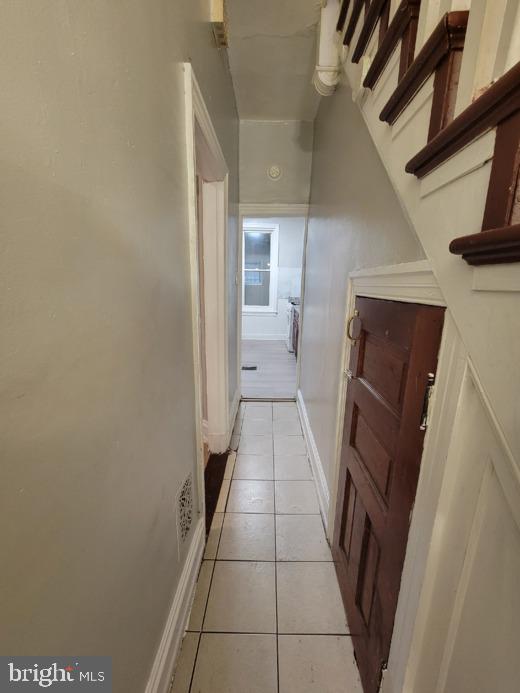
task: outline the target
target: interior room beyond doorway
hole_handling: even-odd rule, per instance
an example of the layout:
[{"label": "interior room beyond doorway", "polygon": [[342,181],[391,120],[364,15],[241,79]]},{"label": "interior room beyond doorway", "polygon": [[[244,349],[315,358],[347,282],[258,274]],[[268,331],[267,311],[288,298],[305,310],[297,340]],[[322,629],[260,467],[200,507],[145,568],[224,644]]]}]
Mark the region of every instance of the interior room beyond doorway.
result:
[{"label": "interior room beyond doorway", "polygon": [[242,352],[241,389],[242,397],[249,399],[290,399],[296,397],[298,345],[301,321],[301,294],[303,257],[306,217],[281,217],[259,218],[244,217],[243,221],[242,258]]}]

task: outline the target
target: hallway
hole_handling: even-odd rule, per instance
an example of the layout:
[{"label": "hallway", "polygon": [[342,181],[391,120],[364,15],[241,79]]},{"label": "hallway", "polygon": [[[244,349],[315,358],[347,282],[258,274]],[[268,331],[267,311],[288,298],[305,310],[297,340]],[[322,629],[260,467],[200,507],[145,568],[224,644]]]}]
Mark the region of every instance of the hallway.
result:
[{"label": "hallway", "polygon": [[29,667],[34,685],[58,671],[115,693],[520,693],[520,281],[520,0],[152,0],[73,2],[2,1],[2,137],[0,417],[0,543],[5,554],[0,591],[0,690],[18,691],[18,672]]},{"label": "hallway", "polygon": [[241,404],[234,433],[240,437],[237,457],[230,456],[221,493],[209,536],[189,622],[172,688],[174,693],[360,693],[361,689],[331,555],[325,536],[296,404],[266,402]]}]

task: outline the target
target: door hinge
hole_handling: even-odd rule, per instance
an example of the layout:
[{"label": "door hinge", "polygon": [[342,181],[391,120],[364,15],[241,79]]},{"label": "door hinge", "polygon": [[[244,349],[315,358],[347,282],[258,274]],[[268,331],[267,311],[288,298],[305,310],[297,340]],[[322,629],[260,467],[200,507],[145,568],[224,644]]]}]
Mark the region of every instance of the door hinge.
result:
[{"label": "door hinge", "polygon": [[353,374],[351,370],[349,369],[345,369],[343,372],[344,377],[349,381],[352,381],[353,379]]},{"label": "door hinge", "polygon": [[429,409],[430,403],[434,388],[435,382],[435,374],[430,372],[428,375],[427,383],[423,401],[422,411],[419,430],[424,431],[428,428],[429,418]]}]

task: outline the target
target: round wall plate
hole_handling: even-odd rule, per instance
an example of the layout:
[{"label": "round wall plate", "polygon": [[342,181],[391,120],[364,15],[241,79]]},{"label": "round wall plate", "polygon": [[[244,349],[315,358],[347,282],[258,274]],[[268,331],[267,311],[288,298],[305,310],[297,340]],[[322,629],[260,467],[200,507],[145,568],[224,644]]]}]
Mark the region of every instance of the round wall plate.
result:
[{"label": "round wall plate", "polygon": [[268,176],[270,179],[275,181],[280,179],[282,174],[281,167],[275,164],[269,167],[267,171]]}]

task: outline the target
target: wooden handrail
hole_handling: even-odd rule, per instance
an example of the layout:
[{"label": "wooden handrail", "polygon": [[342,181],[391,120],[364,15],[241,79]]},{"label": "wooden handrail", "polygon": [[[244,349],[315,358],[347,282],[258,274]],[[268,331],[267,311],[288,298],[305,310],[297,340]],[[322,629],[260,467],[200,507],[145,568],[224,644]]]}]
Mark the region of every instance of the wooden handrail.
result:
[{"label": "wooden handrail", "polygon": [[479,136],[496,126],[503,120],[520,109],[520,61],[491,86],[435,137],[406,164],[406,171],[421,178],[441,164]]},{"label": "wooden handrail", "polygon": [[402,0],[391,21],[387,31],[375,56],[363,82],[364,87],[372,89],[381,75],[392,55],[396,46],[405,33],[411,22],[418,17],[420,5],[420,0]]},{"label": "wooden handrail", "polygon": [[447,54],[456,47],[460,49],[460,44],[464,42],[469,11],[456,11],[445,14],[421,50],[418,54],[382,110],[379,119],[392,125],[404,109],[417,93],[425,82],[436,69]]},{"label": "wooden handrail", "polygon": [[368,11],[355,49],[352,56],[352,63],[358,63],[364,53],[385,5],[386,0],[372,0]]},{"label": "wooden handrail", "polygon": [[466,262],[471,265],[498,264],[516,262],[520,261],[520,224],[489,230],[454,239],[450,244],[449,249],[451,253],[461,255]]}]

